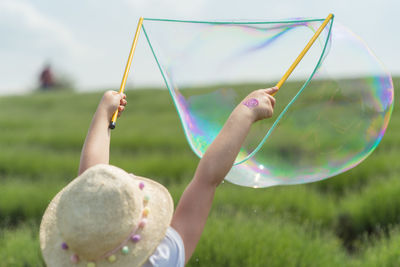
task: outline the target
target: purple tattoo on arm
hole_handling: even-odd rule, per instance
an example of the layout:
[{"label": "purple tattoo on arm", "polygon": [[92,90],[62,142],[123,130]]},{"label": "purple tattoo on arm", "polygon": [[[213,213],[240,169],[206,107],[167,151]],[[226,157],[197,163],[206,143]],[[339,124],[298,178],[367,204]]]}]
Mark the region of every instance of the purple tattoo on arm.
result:
[{"label": "purple tattoo on arm", "polygon": [[249,108],[253,108],[257,106],[258,106],[259,103],[257,99],[253,98],[252,98],[250,99],[249,99],[243,102],[243,104]]}]

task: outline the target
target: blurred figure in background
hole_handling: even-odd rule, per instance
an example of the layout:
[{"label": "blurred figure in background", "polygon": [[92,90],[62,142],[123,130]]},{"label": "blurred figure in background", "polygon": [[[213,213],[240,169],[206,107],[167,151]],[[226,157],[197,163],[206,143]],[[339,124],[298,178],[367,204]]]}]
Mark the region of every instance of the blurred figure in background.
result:
[{"label": "blurred figure in background", "polygon": [[52,71],[51,66],[50,64],[46,64],[41,72],[39,77],[40,87],[41,90],[48,90],[53,88],[54,86],[54,79]]}]

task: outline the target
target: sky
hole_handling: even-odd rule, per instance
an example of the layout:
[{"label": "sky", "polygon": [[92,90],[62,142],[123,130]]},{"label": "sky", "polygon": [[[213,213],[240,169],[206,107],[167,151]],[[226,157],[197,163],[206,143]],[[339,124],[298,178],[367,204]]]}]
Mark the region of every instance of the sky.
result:
[{"label": "sky", "polygon": [[[270,20],[298,17],[309,17],[324,18],[330,13],[335,13],[335,20],[345,25],[363,39],[392,75],[400,75],[400,54],[397,50],[400,46],[400,36],[398,32],[400,17],[397,13],[400,8],[400,0],[333,0],[329,1],[317,0],[248,0],[244,1],[226,0],[170,0],[166,1],[156,0],[76,0],[64,1],[42,0],[0,0],[0,94],[18,94],[30,91],[37,86],[37,75],[48,61],[57,73],[72,80],[79,91],[98,90],[119,87],[134,34],[139,17],[199,20]],[[142,35],[135,53],[129,81],[136,85],[146,85],[159,84],[163,81]]]}]

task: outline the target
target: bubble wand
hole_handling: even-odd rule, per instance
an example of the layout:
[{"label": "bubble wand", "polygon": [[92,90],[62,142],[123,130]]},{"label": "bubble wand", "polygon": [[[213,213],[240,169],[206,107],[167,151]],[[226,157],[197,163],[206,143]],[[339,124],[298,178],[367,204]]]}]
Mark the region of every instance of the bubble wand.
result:
[{"label": "bubble wand", "polygon": [[[132,61],[133,56],[136,46],[140,32],[141,27],[143,23],[143,17],[140,17],[137,27],[137,29],[134,38],[129,55],[124,74],[122,80],[120,88],[119,93],[123,93],[125,88],[127,78],[130,68]],[[118,108],[114,113],[110,122],[109,127],[110,129],[114,129],[116,125],[116,121],[118,116]]]},{"label": "bubble wand", "polygon": [[[318,29],[304,48],[299,55],[292,64],[281,79],[276,85],[275,88],[276,86],[279,90],[284,83],[302,59],[312,45],[319,36],[328,23],[334,16],[333,14],[329,14],[327,17]],[[276,92],[271,95],[274,96],[278,91],[276,91]]]}]

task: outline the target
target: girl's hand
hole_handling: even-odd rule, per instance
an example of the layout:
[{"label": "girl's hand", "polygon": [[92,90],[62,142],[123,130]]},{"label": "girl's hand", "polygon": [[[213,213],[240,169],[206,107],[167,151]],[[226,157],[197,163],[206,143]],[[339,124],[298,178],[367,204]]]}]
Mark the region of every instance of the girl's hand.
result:
[{"label": "girl's hand", "polygon": [[272,94],[278,91],[278,87],[273,87],[266,89],[261,89],[254,91],[244,98],[240,105],[239,103],[238,109],[242,112],[249,113],[252,121],[253,122],[264,119],[269,118],[273,115],[273,111],[275,103],[275,98],[270,94]]},{"label": "girl's hand", "polygon": [[123,93],[119,93],[115,91],[109,90],[104,93],[102,100],[101,100],[99,105],[99,109],[102,109],[106,114],[108,119],[111,120],[112,117],[115,111],[118,109],[118,116],[119,118],[124,110],[125,110],[125,106],[127,105],[126,95]]}]

